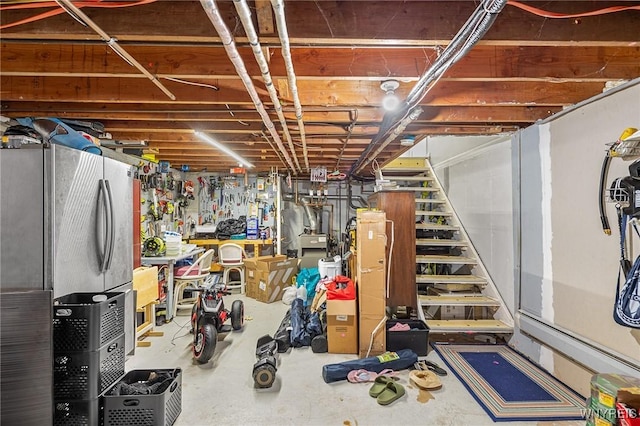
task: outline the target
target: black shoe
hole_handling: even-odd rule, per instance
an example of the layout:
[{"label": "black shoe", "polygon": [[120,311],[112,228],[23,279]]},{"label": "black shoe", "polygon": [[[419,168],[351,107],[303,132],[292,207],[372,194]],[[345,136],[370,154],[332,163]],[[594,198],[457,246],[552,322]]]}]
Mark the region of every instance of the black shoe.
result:
[{"label": "black shoe", "polygon": [[448,374],[447,371],[442,368],[437,364],[434,362],[428,360],[424,360],[422,361],[418,361],[415,365],[417,368],[424,371],[429,370],[440,376],[445,376]]}]

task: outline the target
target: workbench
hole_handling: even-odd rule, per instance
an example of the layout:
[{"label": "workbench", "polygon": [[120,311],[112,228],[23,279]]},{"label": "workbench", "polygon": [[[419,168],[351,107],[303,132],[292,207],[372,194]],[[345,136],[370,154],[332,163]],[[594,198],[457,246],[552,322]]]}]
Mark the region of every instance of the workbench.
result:
[{"label": "workbench", "polygon": [[194,244],[202,247],[206,247],[207,249],[230,243],[238,244],[244,248],[247,246],[253,246],[253,256],[260,256],[262,247],[273,245],[273,241],[270,237],[269,239],[257,239],[253,240],[245,239],[227,239],[223,240],[215,239],[190,239],[188,240],[190,244]]}]

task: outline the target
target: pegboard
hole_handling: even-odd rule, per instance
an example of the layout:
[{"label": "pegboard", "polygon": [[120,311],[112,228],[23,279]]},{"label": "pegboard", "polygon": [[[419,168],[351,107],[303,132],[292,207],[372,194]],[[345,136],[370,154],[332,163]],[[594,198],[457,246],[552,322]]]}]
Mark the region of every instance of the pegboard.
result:
[{"label": "pegboard", "polygon": [[195,182],[196,188],[195,192],[198,200],[198,225],[216,225],[220,222],[231,218],[237,219],[241,216],[258,218],[259,227],[272,227],[275,223],[275,202],[276,196],[275,185],[269,184],[271,180],[258,177],[248,177],[199,175]]}]

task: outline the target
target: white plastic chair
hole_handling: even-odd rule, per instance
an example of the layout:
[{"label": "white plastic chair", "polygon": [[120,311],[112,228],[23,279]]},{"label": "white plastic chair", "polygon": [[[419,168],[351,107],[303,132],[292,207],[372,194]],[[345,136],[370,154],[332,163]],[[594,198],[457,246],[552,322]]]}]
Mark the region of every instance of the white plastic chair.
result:
[{"label": "white plastic chair", "polygon": [[[228,289],[240,289],[240,294],[245,294],[245,281],[244,264],[243,259],[247,257],[243,247],[237,244],[231,243],[227,243],[220,246],[218,250],[218,262],[223,268],[223,282]],[[240,281],[229,281],[230,272],[234,270],[240,274]]]},{"label": "white plastic chair", "polygon": [[193,297],[185,298],[183,294],[184,290],[190,285],[194,288],[205,282],[210,275],[211,265],[215,251],[211,249],[205,252],[191,265],[187,268],[179,275],[174,275],[174,297],[173,316],[175,317],[178,309],[191,309],[197,298]]}]

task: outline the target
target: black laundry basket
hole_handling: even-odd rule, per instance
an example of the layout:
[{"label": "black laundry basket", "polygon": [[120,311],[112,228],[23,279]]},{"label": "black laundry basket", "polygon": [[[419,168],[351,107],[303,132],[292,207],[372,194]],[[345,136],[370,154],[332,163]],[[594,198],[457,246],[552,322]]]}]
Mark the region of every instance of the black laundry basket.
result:
[{"label": "black laundry basket", "polygon": [[54,351],[95,351],[124,333],[125,311],[125,294],[118,292],[111,292],[107,293],[72,293],[61,297],[54,300],[53,313],[53,341]]},{"label": "black laundry basket", "polygon": [[[168,426],[173,425],[182,410],[181,403],[182,399],[181,395],[182,375],[180,367],[175,369],[145,370],[132,370],[105,392],[103,398],[103,410],[104,426]],[[146,395],[110,395],[114,388],[121,382],[128,384],[147,381],[152,372],[173,375],[173,379],[169,385],[162,393]]]},{"label": "black laundry basket", "polygon": [[54,383],[54,398],[66,400],[85,400],[97,398],[116,381],[124,375],[125,365],[125,338],[124,334],[96,351],[79,351],[55,352],[53,365]]}]

